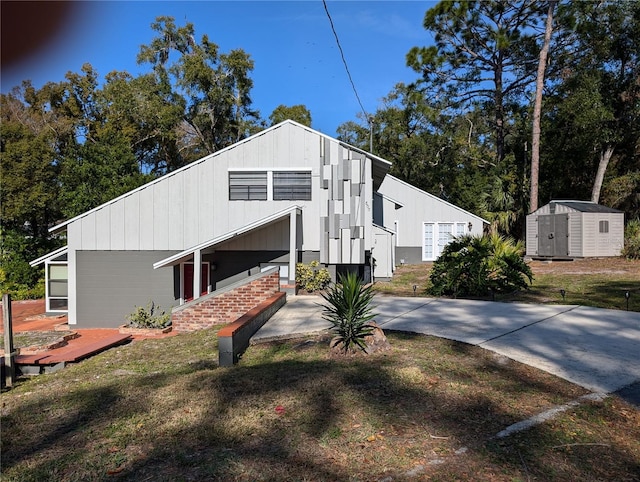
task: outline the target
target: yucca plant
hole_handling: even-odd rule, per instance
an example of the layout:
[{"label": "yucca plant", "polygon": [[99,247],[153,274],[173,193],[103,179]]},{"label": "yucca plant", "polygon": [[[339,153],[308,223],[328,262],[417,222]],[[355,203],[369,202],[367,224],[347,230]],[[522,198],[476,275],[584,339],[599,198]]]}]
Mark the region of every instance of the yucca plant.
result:
[{"label": "yucca plant", "polygon": [[332,331],[336,335],[335,344],[342,345],[345,354],[357,346],[365,352],[366,349],[365,337],[373,332],[373,327],[369,322],[376,316],[372,311],[371,303],[374,295],[371,286],[365,286],[360,278],[354,273],[348,273],[344,275],[339,275],[337,282],[330,286],[326,293],[321,294],[328,304],[323,306],[323,318],[332,323]]}]

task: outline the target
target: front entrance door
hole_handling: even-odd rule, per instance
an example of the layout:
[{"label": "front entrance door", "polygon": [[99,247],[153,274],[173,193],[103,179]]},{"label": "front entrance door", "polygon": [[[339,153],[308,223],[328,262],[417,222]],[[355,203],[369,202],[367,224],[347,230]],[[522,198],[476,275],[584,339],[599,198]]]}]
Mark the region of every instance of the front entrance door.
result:
[{"label": "front entrance door", "polygon": [[[194,267],[192,262],[183,264],[183,275],[182,279],[183,295],[185,302],[189,301],[193,299],[193,285]],[[208,293],[209,279],[209,263],[203,261],[201,271],[201,295],[204,295]]]}]

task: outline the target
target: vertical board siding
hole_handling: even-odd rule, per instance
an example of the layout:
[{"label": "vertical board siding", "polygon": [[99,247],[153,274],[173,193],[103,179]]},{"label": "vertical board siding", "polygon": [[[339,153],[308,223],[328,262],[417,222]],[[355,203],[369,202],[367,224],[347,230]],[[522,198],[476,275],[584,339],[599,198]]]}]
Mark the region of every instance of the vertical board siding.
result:
[{"label": "vertical board siding", "polygon": [[[328,260],[328,251],[338,250],[331,259],[363,259],[368,243],[343,243],[343,235],[349,233],[348,239],[363,238],[367,235],[366,223],[371,221],[371,160],[343,146],[337,141],[292,124],[285,124],[280,127],[205,158],[184,169],[170,174],[70,223],[68,229],[79,234],[70,243],[87,250],[180,251],[240,228],[292,205],[302,206],[300,237],[302,244],[299,248],[306,251],[324,251],[323,258]],[[233,168],[248,169],[265,169],[308,168],[312,174],[312,201],[228,201],[228,171]],[[326,226],[339,243],[328,245],[327,232],[319,222],[324,217],[327,221]],[[248,246],[254,246],[256,241],[252,238],[247,238]]]},{"label": "vertical board siding", "polygon": [[140,231],[139,235],[140,239],[140,244],[139,249],[144,250],[151,250],[155,249],[154,242],[154,225],[155,221],[154,204],[154,189],[149,187],[140,191]]},{"label": "vertical board siding", "polygon": [[152,185],[153,191],[153,198],[154,202],[153,207],[154,216],[153,227],[153,241],[155,250],[167,250],[169,247],[169,228],[170,224],[169,213],[169,183],[163,182]]},{"label": "vertical board siding", "polygon": [[110,205],[110,217],[111,245],[110,250],[125,250],[125,206],[124,199],[122,199]]},{"label": "vertical board siding", "polygon": [[81,219],[81,243],[82,249],[95,249],[96,243],[96,216],[89,216]]},{"label": "vertical board siding", "polygon": [[200,208],[199,201],[199,177],[201,169],[198,164],[183,172],[182,178],[183,182],[183,193],[184,199],[183,214],[184,224],[183,228],[184,232],[184,246],[187,247],[199,244],[201,241],[199,237]]},{"label": "vertical board siding", "polygon": [[168,185],[168,208],[169,234],[168,238],[169,242],[169,249],[181,250],[186,248],[183,235],[184,230],[183,221],[184,209],[183,188],[182,177],[178,175],[174,175],[169,177],[165,180]]},{"label": "vertical board siding", "polygon": [[139,250],[140,248],[140,198],[139,194],[128,196],[124,199],[124,207],[125,229],[124,233],[125,241],[125,250]]},{"label": "vertical board siding", "polygon": [[108,206],[99,210],[95,213],[96,223],[96,244],[95,249],[100,250],[109,250],[111,246],[110,231],[110,207]]}]

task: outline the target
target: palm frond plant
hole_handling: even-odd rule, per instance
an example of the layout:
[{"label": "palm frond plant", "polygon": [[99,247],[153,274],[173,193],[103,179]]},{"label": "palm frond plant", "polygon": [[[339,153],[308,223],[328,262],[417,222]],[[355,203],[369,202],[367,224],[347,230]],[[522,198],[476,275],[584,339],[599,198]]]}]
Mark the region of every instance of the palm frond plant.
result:
[{"label": "palm frond plant", "polygon": [[328,304],[323,306],[323,318],[332,323],[332,332],[336,335],[331,345],[342,345],[342,349],[346,353],[357,347],[366,352],[365,337],[371,334],[374,327],[369,323],[375,316],[372,310],[371,304],[374,295],[371,284],[367,287],[355,273],[349,273],[345,275],[339,275],[337,282],[331,285],[326,293],[321,294]]}]

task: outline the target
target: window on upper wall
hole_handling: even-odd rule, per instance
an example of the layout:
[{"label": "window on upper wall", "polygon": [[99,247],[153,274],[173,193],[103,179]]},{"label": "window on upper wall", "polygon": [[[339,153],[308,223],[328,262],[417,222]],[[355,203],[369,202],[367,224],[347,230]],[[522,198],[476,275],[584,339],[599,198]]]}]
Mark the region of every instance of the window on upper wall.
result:
[{"label": "window on upper wall", "polygon": [[267,171],[229,171],[229,200],[267,200]]},{"label": "window on upper wall", "polygon": [[607,220],[603,220],[599,221],[599,232],[602,233],[608,233],[609,231],[609,221]]},{"label": "window on upper wall", "polygon": [[300,200],[307,201],[311,200],[311,172],[299,171],[273,171],[273,200]]}]

